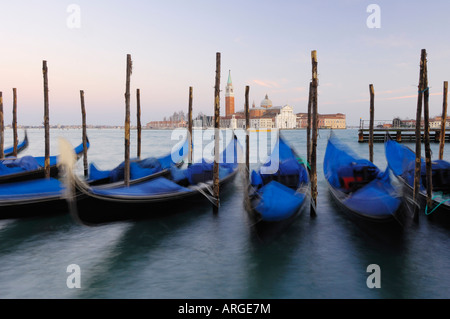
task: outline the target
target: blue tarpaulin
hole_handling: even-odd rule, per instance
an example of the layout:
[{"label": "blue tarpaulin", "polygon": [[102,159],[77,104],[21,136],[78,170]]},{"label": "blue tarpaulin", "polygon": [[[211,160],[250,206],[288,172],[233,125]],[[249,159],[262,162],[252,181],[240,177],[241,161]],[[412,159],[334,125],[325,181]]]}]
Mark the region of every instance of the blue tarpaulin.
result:
[{"label": "blue tarpaulin", "polygon": [[[401,203],[400,197],[391,184],[389,176],[389,168],[382,172],[371,162],[360,157],[344,144],[333,134],[330,135],[327,146],[323,164],[324,174],[331,187],[342,192],[347,193],[346,197],[341,199],[343,204],[349,209],[362,215],[369,217],[386,217],[391,216],[399,207]],[[348,190],[343,183],[346,180],[342,177],[348,177],[352,172],[355,181],[361,183],[360,187]],[[362,171],[364,167],[366,174],[362,179],[358,180],[358,171]]]}]

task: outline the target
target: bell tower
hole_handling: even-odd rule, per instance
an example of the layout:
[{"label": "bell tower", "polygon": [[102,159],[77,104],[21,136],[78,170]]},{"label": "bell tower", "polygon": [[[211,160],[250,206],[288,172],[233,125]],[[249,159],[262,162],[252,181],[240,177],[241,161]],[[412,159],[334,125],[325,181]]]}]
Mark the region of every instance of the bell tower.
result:
[{"label": "bell tower", "polygon": [[235,113],[235,112],[234,92],[231,77],[231,71],[229,71],[229,75],[225,94],[225,104],[226,116],[230,116]]}]

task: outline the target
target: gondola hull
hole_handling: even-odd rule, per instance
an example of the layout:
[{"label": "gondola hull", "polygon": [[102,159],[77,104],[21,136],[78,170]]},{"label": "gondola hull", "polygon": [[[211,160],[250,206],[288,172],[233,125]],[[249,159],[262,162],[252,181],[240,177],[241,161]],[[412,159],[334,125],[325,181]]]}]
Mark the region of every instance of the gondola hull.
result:
[{"label": "gondola hull", "polygon": [[[354,205],[349,205],[348,201],[350,196],[334,188],[328,183],[328,188],[330,195],[341,211],[347,214],[355,220],[369,221],[373,222],[388,223],[394,222],[398,219],[395,214],[399,211],[396,209],[394,214],[389,212],[378,214],[372,214],[364,210],[364,206],[359,208]],[[368,206],[372,203],[367,203]]]},{"label": "gondola hull", "polygon": [[5,184],[0,184],[0,219],[13,218],[33,217],[63,213],[68,213],[67,201],[63,198],[64,188],[62,184],[59,180],[52,178],[47,179],[30,180],[25,182],[21,182]]},{"label": "gondola hull", "polygon": [[[428,218],[436,219],[437,220],[450,221],[450,200],[442,200],[439,195],[433,194],[432,201],[432,207],[427,207],[427,197],[426,190],[422,184],[422,175],[421,178],[421,185],[416,204],[413,203],[413,185],[415,161],[415,152],[408,147],[400,144],[392,140],[388,134],[385,144],[386,156],[389,166],[402,185],[402,189],[411,214],[414,210],[414,205],[418,205]],[[432,169],[435,170],[435,162],[432,160]],[[421,161],[421,165],[424,166],[424,160],[422,157]]]},{"label": "gondola hull", "polygon": [[[434,199],[432,201],[433,203],[431,208],[427,208],[427,194],[424,192],[419,192],[418,196],[417,205],[422,208],[423,212],[428,219],[432,220],[446,223],[450,223],[450,202],[441,202]],[[409,215],[412,218],[414,214],[413,191],[413,187],[409,185],[407,181],[401,177],[398,177],[398,179],[401,183],[403,192],[405,199],[406,205],[408,205]]]},{"label": "gondola hull", "polygon": [[391,182],[389,170],[381,171],[371,162],[365,159],[361,158],[331,133],[327,146],[323,163],[325,179],[327,182],[329,191],[332,197],[341,209],[353,217],[368,221],[379,222],[393,222],[397,220],[396,215],[402,208],[401,194],[394,188]]},{"label": "gondola hull", "polygon": [[[261,238],[268,238],[275,237],[285,230],[305,209],[310,207],[310,183],[309,174],[306,165],[290,146],[286,143],[282,137],[279,137],[272,153],[265,164],[260,167],[258,171],[252,171],[251,176],[247,181],[247,190],[245,206],[248,213],[251,224]],[[266,169],[271,166],[278,161],[278,166],[276,170],[268,174]]]},{"label": "gondola hull", "polygon": [[[207,192],[207,188],[211,188],[211,183],[204,185],[201,191],[193,190],[189,192],[182,192],[170,194],[163,194],[155,196],[149,196],[140,198],[123,196],[119,197],[100,196],[90,193],[88,189],[78,181],[75,181],[76,196],[70,205],[72,217],[81,224],[91,226],[119,221],[130,220],[137,220],[163,217],[171,214],[178,213],[184,209],[194,207],[194,205],[209,203],[203,192]],[[233,181],[238,171],[236,170],[219,182],[220,187],[224,187]]]},{"label": "gondola hull", "polygon": [[51,197],[36,199],[25,200],[14,202],[0,203],[0,219],[15,219],[30,218],[48,216],[63,214],[68,214],[69,210],[68,204],[66,200],[60,196],[51,196]]},{"label": "gondola hull", "polygon": [[[25,136],[23,141],[17,145],[17,154],[18,154],[23,151],[28,147],[29,143],[27,133],[25,130]],[[4,150],[4,156],[5,158],[10,157],[14,155],[14,147],[10,147]]]},{"label": "gondola hull", "polygon": [[265,220],[261,218],[261,214],[258,210],[254,208],[258,205],[255,201],[250,201],[252,207],[248,213],[250,222],[256,233],[260,238],[265,239],[270,239],[276,237],[282,233],[301,215],[307,212],[310,208],[311,204],[310,200],[310,196],[307,196],[293,213],[288,217],[284,219],[276,221],[271,221]]}]

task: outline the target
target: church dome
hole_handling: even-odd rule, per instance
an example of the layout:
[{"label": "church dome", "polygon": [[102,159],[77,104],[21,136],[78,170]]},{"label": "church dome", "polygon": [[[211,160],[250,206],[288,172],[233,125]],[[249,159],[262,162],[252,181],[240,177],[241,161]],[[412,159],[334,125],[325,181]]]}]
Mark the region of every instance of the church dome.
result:
[{"label": "church dome", "polygon": [[272,107],[272,101],[269,99],[267,93],[265,96],[265,99],[261,101],[261,107],[265,108],[269,108]]}]

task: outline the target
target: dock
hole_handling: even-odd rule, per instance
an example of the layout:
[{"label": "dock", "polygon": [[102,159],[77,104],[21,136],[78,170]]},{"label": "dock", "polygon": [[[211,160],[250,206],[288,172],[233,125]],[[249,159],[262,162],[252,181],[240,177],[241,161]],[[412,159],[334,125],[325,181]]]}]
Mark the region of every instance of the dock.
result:
[{"label": "dock", "polygon": [[[390,137],[398,142],[415,142],[416,139],[415,134],[415,128],[394,128],[374,128],[373,133],[373,143],[383,143],[387,132],[392,136]],[[367,143],[369,140],[369,128],[360,128],[358,132],[358,143]],[[430,129],[430,142],[434,142],[439,143],[441,136],[441,129]],[[445,136],[445,142],[450,142],[450,129],[448,132],[446,129]],[[421,134],[421,140],[423,141],[424,136],[424,132],[422,129]]]}]

